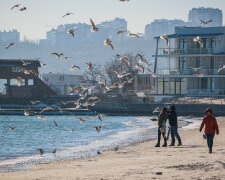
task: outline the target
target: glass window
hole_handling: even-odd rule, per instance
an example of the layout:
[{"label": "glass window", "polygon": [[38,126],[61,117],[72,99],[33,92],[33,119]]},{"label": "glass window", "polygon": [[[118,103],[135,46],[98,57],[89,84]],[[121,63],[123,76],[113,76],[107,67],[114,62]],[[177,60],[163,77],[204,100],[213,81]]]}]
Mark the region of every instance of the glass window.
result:
[{"label": "glass window", "polygon": [[163,79],[162,78],[158,78],[158,94],[163,94]]},{"label": "glass window", "polygon": [[212,38],[211,44],[212,42],[211,47],[214,48],[215,48],[216,44],[215,38]]},{"label": "glass window", "polygon": [[175,94],[181,94],[181,79],[180,78],[176,78],[175,81]]},{"label": "glass window", "polygon": [[186,79],[184,77],[181,82],[181,94],[186,94]]},{"label": "glass window", "polygon": [[64,76],[60,76],[59,79],[60,81],[64,81]]},{"label": "glass window", "polygon": [[174,80],[171,79],[170,82],[170,94],[175,94],[175,84]]},{"label": "glass window", "polygon": [[187,49],[187,39],[180,39],[179,44],[179,48],[182,49]]},{"label": "glass window", "polygon": [[169,79],[168,78],[164,78],[164,94],[169,94]]},{"label": "glass window", "polygon": [[21,79],[21,82],[20,82],[16,79],[10,79],[10,85],[15,86],[24,86],[25,84],[25,79]]},{"label": "glass window", "polygon": [[21,68],[19,67],[12,67],[12,72],[21,72]]},{"label": "glass window", "polygon": [[7,80],[5,79],[0,79],[0,95],[5,95],[6,94],[6,90],[5,85],[7,84]]},{"label": "glass window", "polygon": [[34,85],[34,80],[32,79],[28,79],[28,86]]},{"label": "glass window", "polygon": [[17,79],[10,79],[10,85],[17,86]]},{"label": "glass window", "polygon": [[201,89],[205,89],[203,90],[207,89],[207,78],[201,78]]}]

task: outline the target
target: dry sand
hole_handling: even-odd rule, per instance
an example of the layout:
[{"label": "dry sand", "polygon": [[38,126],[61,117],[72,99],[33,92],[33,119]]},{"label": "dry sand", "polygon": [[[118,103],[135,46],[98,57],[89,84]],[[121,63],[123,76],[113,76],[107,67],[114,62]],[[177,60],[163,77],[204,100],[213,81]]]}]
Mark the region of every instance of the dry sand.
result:
[{"label": "dry sand", "polygon": [[[3,180],[19,179],[23,180],[28,179],[36,180],[45,179],[47,180],[52,179],[118,179],[225,179],[225,118],[216,118],[221,122],[219,126],[220,130],[220,135],[215,135],[213,153],[209,155],[205,140],[203,140],[202,135],[197,129],[184,131],[180,131],[183,143],[183,147],[172,147],[162,148],[164,147],[156,148],[154,146],[157,140],[152,140],[120,149],[116,152],[112,151],[105,151],[99,156],[91,158],[67,161],[63,161],[45,164],[34,165],[31,170],[15,172],[5,173],[0,174],[0,179]],[[162,175],[156,175],[157,172],[162,172]]]}]

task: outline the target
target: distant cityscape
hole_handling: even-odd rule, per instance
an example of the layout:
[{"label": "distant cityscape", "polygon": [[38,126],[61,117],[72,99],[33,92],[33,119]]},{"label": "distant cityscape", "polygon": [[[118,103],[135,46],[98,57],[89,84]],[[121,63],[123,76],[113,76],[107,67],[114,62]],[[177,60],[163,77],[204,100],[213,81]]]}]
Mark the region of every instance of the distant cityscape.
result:
[{"label": "distant cityscape", "polygon": [[[46,39],[40,39],[39,42],[34,42],[24,39],[26,40],[21,41],[20,33],[16,30],[6,31],[0,31],[0,42],[1,46],[0,51],[0,58],[2,59],[6,58],[17,59],[19,58],[24,59],[36,59],[41,58],[41,61],[47,64],[47,68],[41,68],[41,73],[48,73],[49,71],[53,71],[57,73],[75,73],[69,70],[72,64],[79,65],[83,69],[86,67],[85,62],[90,61],[94,63],[104,65],[104,63],[111,59],[117,54],[123,54],[130,53],[134,54],[139,53],[143,54],[147,59],[151,60],[156,48],[156,42],[153,38],[164,34],[173,34],[175,31],[175,27],[180,26],[193,27],[197,26],[210,27],[222,27],[223,15],[222,10],[218,9],[200,7],[202,8],[194,8],[189,11],[188,16],[188,21],[184,21],[179,19],[170,20],[164,19],[157,19],[146,25],[144,34],[139,34],[141,38],[131,37],[127,36],[127,33],[118,34],[115,32],[121,30],[130,32],[127,28],[127,23],[126,19],[116,18],[110,21],[106,21],[96,25],[101,30],[98,32],[90,32],[91,25],[83,23],[59,25],[57,28],[52,28],[50,31],[46,32]],[[49,54],[53,52],[64,53],[65,56],[71,57],[73,58],[65,62],[64,60],[58,60],[53,56]],[[108,47],[104,46],[103,42],[108,36],[111,39],[115,48],[114,52]],[[66,33],[69,28],[76,28],[74,38],[70,34]],[[15,43],[14,47],[10,48],[6,51],[4,47],[11,42]],[[206,21],[211,19],[214,21],[206,25],[201,24],[201,20]],[[159,41],[159,47],[166,47],[165,41]],[[81,75],[83,71],[77,72]]]}]

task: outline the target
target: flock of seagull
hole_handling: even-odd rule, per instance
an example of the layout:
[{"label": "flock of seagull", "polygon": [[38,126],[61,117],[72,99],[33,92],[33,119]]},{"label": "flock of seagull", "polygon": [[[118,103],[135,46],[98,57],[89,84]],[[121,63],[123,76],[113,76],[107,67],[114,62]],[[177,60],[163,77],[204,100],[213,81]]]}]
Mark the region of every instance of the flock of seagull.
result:
[{"label": "flock of seagull", "polygon": [[[71,93],[76,93],[79,95],[79,99],[75,101],[61,102],[64,105],[71,103],[77,106],[74,108],[77,109],[84,105],[84,107],[93,106],[102,100],[97,97],[89,97],[87,92],[88,86],[80,84],[74,87],[69,87]],[[98,84],[107,91],[118,88],[121,88],[128,84],[134,83],[134,76],[129,72],[120,73],[114,70],[115,75],[121,80],[120,83],[115,83],[111,85],[107,84],[104,74],[101,74],[98,80]],[[140,71],[144,74],[146,70],[154,77],[158,77],[158,74],[152,71],[150,68],[153,62],[154,61],[148,61],[144,56],[140,54],[136,54],[137,62],[134,67],[139,71]],[[46,116],[42,114],[46,111],[63,111],[59,108],[46,107],[41,110],[38,116],[39,119],[47,120]],[[34,71],[26,68],[30,63],[21,60],[25,68],[23,68],[20,70],[26,74],[33,74],[37,77],[37,73]],[[129,66],[130,65],[130,61],[128,56],[122,56],[116,53],[116,57]],[[65,57],[63,53],[54,52],[50,54],[53,55],[59,60],[64,57],[64,60],[68,60],[73,57]],[[120,30],[116,32],[119,35],[123,33],[127,33],[127,36],[138,38],[140,37],[138,34],[130,33],[126,30]],[[108,37],[103,42],[105,46],[109,46],[114,51],[113,41]],[[100,32],[100,28],[97,27],[92,19],[90,19],[91,29],[92,32]],[[21,6],[21,4],[17,4],[10,8],[13,10],[24,11],[28,8]],[[37,114],[37,112],[30,111],[29,109],[24,109],[24,116],[32,116]],[[168,35],[165,34],[160,36],[160,39],[164,39],[168,47],[169,45],[169,40]],[[193,39],[193,41],[199,43],[202,48],[203,46],[203,40],[198,36]],[[71,28],[66,31],[73,37],[77,36],[75,34],[76,28]],[[88,117],[84,118],[76,116],[77,119],[82,123],[93,118],[94,117]],[[105,126],[103,123],[102,125],[93,127],[99,134],[101,130]],[[24,83],[22,77],[18,77],[17,82],[18,86],[20,86]],[[86,62],[87,68],[91,71],[93,67],[91,62]],[[96,116],[101,122],[104,114],[98,114],[96,111]],[[70,70],[81,69],[78,65],[73,65]],[[201,20],[201,24],[208,24],[214,20],[205,21]],[[70,12],[63,15],[62,18],[64,18],[73,14],[74,13]],[[6,50],[15,44],[12,42],[6,46]],[[39,151],[40,155],[44,154],[44,150],[40,148],[36,151]],[[40,105],[41,101],[31,101],[32,105],[39,103]],[[225,69],[225,64],[217,71],[219,72]],[[16,127],[8,126],[9,130],[13,131]],[[59,126],[58,125],[55,120],[53,120],[55,126]],[[41,62],[42,68],[47,65]],[[196,71],[200,68],[191,68]],[[130,0],[119,0],[122,2],[128,1]],[[74,129],[73,129],[68,130],[73,133]],[[55,148],[52,153],[55,154],[56,152]],[[118,147],[114,150],[117,151]],[[159,111],[157,108],[155,111]]]}]

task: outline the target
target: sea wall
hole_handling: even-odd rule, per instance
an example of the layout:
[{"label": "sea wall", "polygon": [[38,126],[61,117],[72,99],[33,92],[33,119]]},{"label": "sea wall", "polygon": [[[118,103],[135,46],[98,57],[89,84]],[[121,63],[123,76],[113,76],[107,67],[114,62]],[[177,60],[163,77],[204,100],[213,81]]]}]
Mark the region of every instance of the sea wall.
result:
[{"label": "sea wall", "polygon": [[[140,115],[153,115],[153,113],[152,113],[157,107],[161,108],[166,106],[167,107],[173,105],[171,104],[134,104],[114,103],[99,103],[94,106],[89,108],[91,110],[103,113],[115,114]],[[178,115],[187,115],[200,116],[204,116],[205,114],[205,109],[208,107],[212,108],[213,111],[215,116],[225,116],[225,105],[211,104],[177,104],[175,105]]]}]

